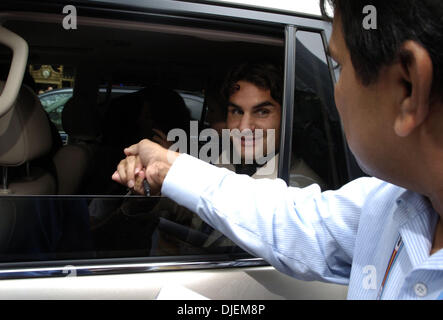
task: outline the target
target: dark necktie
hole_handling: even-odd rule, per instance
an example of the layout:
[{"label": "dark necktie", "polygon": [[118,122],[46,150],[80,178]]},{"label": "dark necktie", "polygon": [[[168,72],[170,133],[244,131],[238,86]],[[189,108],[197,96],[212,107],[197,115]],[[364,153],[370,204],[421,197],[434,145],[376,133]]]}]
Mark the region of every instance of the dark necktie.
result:
[{"label": "dark necktie", "polygon": [[241,164],[239,165],[235,165],[235,172],[238,174],[245,174],[249,176],[251,176],[255,174],[257,170],[260,166],[256,164]]}]

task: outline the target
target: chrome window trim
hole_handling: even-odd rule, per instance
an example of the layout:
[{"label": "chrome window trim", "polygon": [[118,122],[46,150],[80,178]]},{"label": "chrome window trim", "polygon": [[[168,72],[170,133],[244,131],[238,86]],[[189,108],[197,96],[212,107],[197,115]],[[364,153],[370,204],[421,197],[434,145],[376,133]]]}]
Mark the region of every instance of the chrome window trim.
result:
[{"label": "chrome window trim", "polygon": [[[74,0],[69,3],[79,8],[79,11],[92,10],[97,12],[120,13],[173,18],[202,19],[207,19],[224,23],[235,22],[248,23],[258,25],[278,26],[293,25],[300,27],[311,28],[317,31],[325,30],[330,28],[330,22],[321,17],[297,12],[242,6],[237,6],[220,3],[201,3],[189,1],[165,0],[152,0],[148,1],[144,0],[91,0],[86,2],[78,0]],[[36,3],[32,3],[31,11],[35,14],[41,9],[47,11],[47,4],[43,1]],[[23,6],[19,6],[17,11],[24,11]]]},{"label": "chrome window trim", "polygon": [[284,83],[283,100],[281,122],[281,128],[280,149],[281,155],[279,159],[278,170],[278,177],[284,180],[289,186],[289,177],[291,153],[293,125],[293,110],[295,95],[295,83],[296,61],[296,37],[297,27],[292,25],[287,25],[285,28],[285,55],[284,78]]},{"label": "chrome window trim", "polygon": [[81,265],[68,264],[63,266],[45,267],[37,267],[0,269],[0,280],[17,279],[43,278],[48,277],[86,276],[125,274],[154,272],[177,271],[202,270],[239,268],[269,266],[267,262],[260,258],[243,258],[243,259],[212,261],[191,261],[181,262],[177,261],[171,262],[154,262],[150,263],[144,262],[105,264],[97,264]]},{"label": "chrome window trim", "polygon": [[121,0],[90,0],[87,7],[91,8],[103,5],[111,10],[113,9],[121,11],[124,10],[140,12],[152,12],[195,17],[197,14],[200,18],[219,19],[225,19],[241,21],[249,21],[261,24],[266,23],[283,26],[285,25],[310,26],[319,30],[324,29],[328,23],[320,16],[313,15],[297,12],[243,5],[237,5],[225,3],[209,3],[188,1],[166,0],[152,0],[148,1],[142,0],[125,0],[123,4]]}]

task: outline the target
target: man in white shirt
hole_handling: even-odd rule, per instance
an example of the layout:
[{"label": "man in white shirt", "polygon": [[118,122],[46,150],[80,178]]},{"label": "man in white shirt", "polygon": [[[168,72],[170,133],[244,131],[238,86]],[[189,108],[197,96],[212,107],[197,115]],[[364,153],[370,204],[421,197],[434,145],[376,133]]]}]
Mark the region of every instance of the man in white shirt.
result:
[{"label": "man in white shirt", "polygon": [[375,1],[378,15],[377,30],[368,30],[363,23],[366,0],[334,0],[335,11],[329,53],[341,68],[340,78],[335,87],[335,99],[349,145],[360,165],[372,178],[363,178],[350,182],[339,190],[323,192],[315,185],[302,189],[289,187],[281,180],[256,180],[214,167],[189,156],[171,152],[146,139],[124,150],[128,158],[121,162],[112,179],[125,184],[134,179],[134,174],[146,178],[155,192],[161,192],[194,212],[248,251],[262,257],[282,272],[304,280],[322,280],[349,285],[348,299],[443,299],[443,129],[443,97],[440,89],[443,84],[443,57],[440,48],[443,41],[443,26],[440,21],[443,11],[443,3],[439,0],[393,0]]}]

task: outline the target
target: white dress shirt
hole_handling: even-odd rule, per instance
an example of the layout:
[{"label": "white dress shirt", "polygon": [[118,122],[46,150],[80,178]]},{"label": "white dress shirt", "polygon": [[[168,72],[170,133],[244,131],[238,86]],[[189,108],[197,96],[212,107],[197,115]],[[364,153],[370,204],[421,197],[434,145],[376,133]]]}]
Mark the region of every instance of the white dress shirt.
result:
[{"label": "white dress shirt", "polygon": [[302,280],[321,280],[349,286],[348,299],[443,299],[443,249],[429,256],[438,216],[426,198],[375,178],[361,178],[351,182],[336,191],[327,191],[322,193],[318,185],[312,185],[303,189],[288,187],[283,180],[260,179],[256,180],[244,175],[237,175],[226,169],[213,166],[183,153],[179,156],[171,168],[163,184],[162,193],[197,214],[210,225],[219,230],[245,250],[264,259],[278,270]]},{"label": "white dress shirt", "polygon": [[[289,185],[293,187],[305,187],[316,183],[321,186],[322,190],[326,188],[324,182],[306,163],[303,159],[298,159],[293,156],[291,160],[291,164],[289,181]],[[252,175],[252,178],[257,179],[277,179],[278,175],[279,154],[277,154],[261,167],[257,169],[256,173]],[[220,156],[219,161],[216,166],[228,169],[235,172],[235,166],[229,162],[231,161],[226,150],[223,150]]]}]

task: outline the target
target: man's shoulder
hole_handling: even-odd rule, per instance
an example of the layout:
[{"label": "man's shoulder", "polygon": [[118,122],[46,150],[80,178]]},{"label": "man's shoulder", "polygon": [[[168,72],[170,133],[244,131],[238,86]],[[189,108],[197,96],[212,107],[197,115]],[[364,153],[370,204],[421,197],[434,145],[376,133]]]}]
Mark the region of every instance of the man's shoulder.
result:
[{"label": "man's shoulder", "polygon": [[371,193],[377,193],[392,192],[396,193],[400,192],[401,193],[407,190],[406,189],[383,180],[375,177],[361,177],[349,182],[346,186],[358,186],[364,189],[371,190]]},{"label": "man's shoulder", "polygon": [[406,189],[383,180],[373,177],[363,177],[355,180],[350,183],[351,185],[356,186],[362,189],[366,193],[366,197],[365,206],[375,206],[379,207],[385,205],[389,206],[391,203],[392,205],[407,191]]},{"label": "man's shoulder", "polygon": [[373,204],[379,204],[383,201],[399,197],[399,196],[406,190],[390,183],[374,177],[362,177],[351,181],[346,184],[339,189],[334,191],[333,190],[325,192],[325,196],[331,196],[334,198],[346,199],[349,201],[357,203],[361,206],[365,206]]}]

